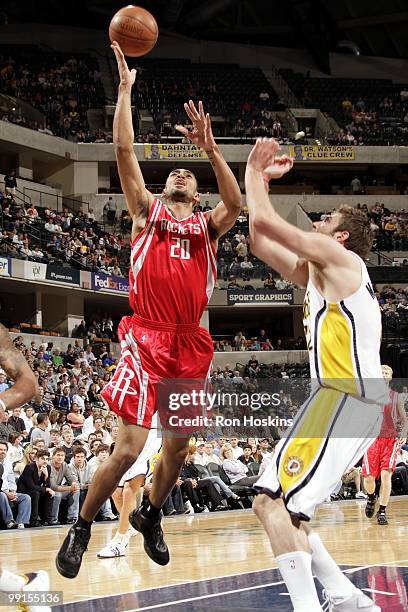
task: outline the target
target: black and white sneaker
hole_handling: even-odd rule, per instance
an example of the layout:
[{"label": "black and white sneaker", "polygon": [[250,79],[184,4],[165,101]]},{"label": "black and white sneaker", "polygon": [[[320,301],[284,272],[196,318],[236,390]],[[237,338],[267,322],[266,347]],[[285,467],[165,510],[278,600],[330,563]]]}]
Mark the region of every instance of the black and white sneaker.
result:
[{"label": "black and white sneaker", "polygon": [[368,498],[365,509],[365,514],[367,518],[372,518],[374,515],[375,511],[375,507],[376,501],[369,498]]},{"label": "black and white sneaker", "polygon": [[87,548],[91,535],[90,529],[87,529],[76,524],[70,528],[66,537],[60,549],[56,558],[56,565],[57,569],[61,575],[67,578],[75,578],[77,575],[81,566],[83,555]]},{"label": "black and white sneaker", "polygon": [[378,525],[388,525],[388,521],[385,512],[377,512],[377,521]]},{"label": "black and white sneaker", "polygon": [[137,531],[141,533],[144,539],[144,548],[148,556],[155,562],[160,565],[166,565],[170,562],[170,557],[167,545],[164,541],[162,528],[161,527],[161,516],[156,519],[151,519],[144,516],[139,508],[131,512],[129,516],[129,521],[132,527]]}]

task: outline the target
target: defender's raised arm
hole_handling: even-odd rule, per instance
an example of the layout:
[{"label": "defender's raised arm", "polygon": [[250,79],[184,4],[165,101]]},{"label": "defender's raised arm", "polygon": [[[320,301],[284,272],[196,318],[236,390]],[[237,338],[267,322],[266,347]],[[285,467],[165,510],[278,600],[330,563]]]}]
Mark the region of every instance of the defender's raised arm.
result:
[{"label": "defender's raised arm", "polygon": [[273,267],[289,280],[305,286],[307,282],[307,273],[306,262],[312,262],[323,268],[333,263],[340,266],[349,264],[351,255],[337,241],[321,233],[304,231],[287,222],[277,213],[269,199],[266,187],[270,179],[279,178],[293,167],[293,160],[287,156],[276,156],[280,146],[274,139],[258,139],[248,159],[245,178],[247,201],[250,217],[250,233],[254,253]]}]

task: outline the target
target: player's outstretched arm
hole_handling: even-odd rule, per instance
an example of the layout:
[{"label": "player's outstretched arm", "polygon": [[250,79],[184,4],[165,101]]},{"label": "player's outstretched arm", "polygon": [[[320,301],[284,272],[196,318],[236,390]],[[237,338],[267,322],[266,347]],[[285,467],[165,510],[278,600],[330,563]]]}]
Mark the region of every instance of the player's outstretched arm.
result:
[{"label": "player's outstretched arm", "polygon": [[121,48],[117,42],[113,42],[111,46],[117,59],[120,80],[117,103],[113,123],[113,140],[121,184],[128,208],[132,218],[141,218],[146,217],[150,206],[154,200],[153,196],[146,188],[142,173],[134,151],[134,135],[131,108],[131,92],[136,76],[136,70],[129,70]]},{"label": "player's outstretched arm", "polygon": [[[14,385],[0,394],[0,398],[7,409],[12,409],[21,406],[32,399],[38,393],[38,386],[34,374],[23,355],[14,346],[6,329],[0,323],[0,367],[5,371],[8,376],[14,380]],[[3,410],[3,406],[0,402],[0,414]]]},{"label": "player's outstretched arm", "polygon": [[239,186],[233,173],[223,157],[220,150],[215,141],[212,131],[210,117],[208,113],[204,113],[203,105],[201,101],[198,103],[198,111],[193,103],[190,99],[189,104],[184,104],[185,111],[192,123],[193,127],[191,132],[186,128],[182,126],[176,126],[176,129],[198,146],[205,150],[215,173],[220,194],[221,200],[211,213],[211,223],[217,238],[226,233],[234,224],[240,213],[242,200]]},{"label": "player's outstretched arm", "polygon": [[[270,201],[264,184],[273,178],[279,178],[293,167],[293,160],[287,156],[278,157],[279,144],[273,139],[258,139],[248,159],[245,177],[247,203],[251,220],[250,227],[252,229],[251,238],[256,250],[257,239],[262,236],[276,243],[299,258],[312,262],[323,268],[328,265],[347,266],[350,261],[351,254],[335,240],[330,237],[314,232],[306,232],[285,221],[276,211]],[[292,265],[298,272],[299,262],[292,260],[292,264],[288,261],[289,273]],[[283,269],[275,268],[288,278]],[[287,258],[285,252],[281,251],[279,256]],[[271,266],[276,267],[274,263],[268,262]]]}]

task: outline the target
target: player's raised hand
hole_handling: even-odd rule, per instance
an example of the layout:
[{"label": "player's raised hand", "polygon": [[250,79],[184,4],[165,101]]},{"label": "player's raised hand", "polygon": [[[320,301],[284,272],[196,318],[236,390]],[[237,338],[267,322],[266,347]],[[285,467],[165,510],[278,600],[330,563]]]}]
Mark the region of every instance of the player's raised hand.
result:
[{"label": "player's raised hand", "polygon": [[184,104],[185,111],[191,122],[193,127],[191,131],[184,127],[176,124],[175,129],[181,133],[186,137],[194,144],[207,151],[214,149],[215,145],[215,141],[212,131],[210,117],[208,113],[204,113],[203,105],[201,101],[199,101],[197,110],[193,101],[191,99],[188,104]]},{"label": "player's raised hand", "polygon": [[264,179],[269,182],[272,179],[278,179],[291,170],[293,166],[293,159],[286,155],[278,156],[277,154],[280,149],[278,142],[272,138],[258,138],[255,145],[250,154],[247,162],[248,166],[263,174]]},{"label": "player's raised hand", "polygon": [[128,66],[123,53],[119,44],[115,41],[110,45],[115,54],[118,65],[118,69],[120,78],[120,86],[131,89],[135,81],[136,77],[136,69],[129,70]]}]

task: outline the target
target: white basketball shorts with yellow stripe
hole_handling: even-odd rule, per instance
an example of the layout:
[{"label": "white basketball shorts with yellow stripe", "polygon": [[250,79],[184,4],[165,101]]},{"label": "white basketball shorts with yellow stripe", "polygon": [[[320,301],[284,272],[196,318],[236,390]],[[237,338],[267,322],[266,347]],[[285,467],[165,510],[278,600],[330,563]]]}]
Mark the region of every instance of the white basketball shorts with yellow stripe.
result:
[{"label": "white basketball shorts with yellow stripe", "polygon": [[317,388],[300,409],[292,427],[276,446],[273,460],[254,486],[260,492],[264,492],[274,498],[282,497],[289,512],[302,520],[308,520],[313,516],[316,506],[323,502],[334,490],[345,472],[358,462],[380,432],[384,406],[366,402],[337,390],[326,388]]}]

